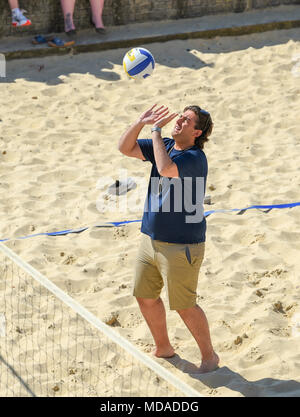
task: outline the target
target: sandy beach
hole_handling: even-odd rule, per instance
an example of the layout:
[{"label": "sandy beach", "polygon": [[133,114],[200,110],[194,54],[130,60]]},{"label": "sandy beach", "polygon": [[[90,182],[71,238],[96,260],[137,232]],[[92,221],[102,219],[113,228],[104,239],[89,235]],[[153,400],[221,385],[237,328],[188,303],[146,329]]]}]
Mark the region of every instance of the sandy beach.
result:
[{"label": "sandy beach", "polygon": [[[0,239],[10,238],[6,245],[104,322],[115,314],[119,323],[113,329],[149,355],[154,343],[131,292],[134,262],[140,239],[140,222],[114,228],[94,227],[109,222],[141,219],[151,164],[123,156],[117,149],[120,135],[140,114],[155,103],[166,105],[173,111],[181,111],[186,105],[197,104],[211,112],[215,126],[211,138],[205,148],[209,166],[206,194],[211,196],[211,205],[205,205],[205,210],[244,208],[248,206],[300,202],[300,172],[300,34],[297,28],[244,36],[156,43],[145,45],[155,57],[156,67],[152,76],[142,81],[128,80],[121,64],[126,49],[83,54],[9,61],[7,65],[7,78],[0,83],[0,185]],[[171,360],[156,360],[205,396],[217,397],[276,396],[300,396],[300,355],[299,351],[300,325],[300,207],[268,211],[249,210],[240,215],[235,212],[211,214],[207,219],[207,239],[205,259],[200,272],[198,288],[198,303],[207,314],[214,346],[221,359],[219,370],[206,375],[198,375],[195,370],[202,360],[196,344],[176,312],[167,312],[170,339],[178,354]],[[113,210],[108,188],[115,180],[122,180],[126,174],[135,180],[138,188],[116,198],[120,204]],[[81,233],[55,237],[39,236],[21,240],[15,238],[33,234],[85,227],[89,228]],[[97,208],[100,195],[110,202],[101,214]],[[149,126],[142,131],[141,138],[149,138]],[[164,136],[170,136],[171,124],[164,129]]]}]

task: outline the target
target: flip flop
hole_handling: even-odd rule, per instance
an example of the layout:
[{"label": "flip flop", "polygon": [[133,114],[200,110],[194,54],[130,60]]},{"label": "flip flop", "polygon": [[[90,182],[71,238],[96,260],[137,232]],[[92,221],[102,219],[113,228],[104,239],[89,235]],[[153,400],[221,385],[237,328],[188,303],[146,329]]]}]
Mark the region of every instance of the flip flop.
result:
[{"label": "flip flop", "polygon": [[108,193],[112,195],[123,195],[125,194],[132,189],[134,189],[138,186],[137,185],[133,179],[129,177],[124,181],[122,181],[116,180],[114,184],[110,185],[108,188]]},{"label": "flip flop", "polygon": [[47,39],[42,35],[37,35],[32,39],[32,43],[36,45],[38,44],[42,44],[47,43]]},{"label": "flip flop", "polygon": [[57,37],[55,37],[48,41],[48,45],[52,47],[56,47],[59,48],[64,47],[68,47],[72,46],[75,42],[75,41],[64,42],[64,41]]}]

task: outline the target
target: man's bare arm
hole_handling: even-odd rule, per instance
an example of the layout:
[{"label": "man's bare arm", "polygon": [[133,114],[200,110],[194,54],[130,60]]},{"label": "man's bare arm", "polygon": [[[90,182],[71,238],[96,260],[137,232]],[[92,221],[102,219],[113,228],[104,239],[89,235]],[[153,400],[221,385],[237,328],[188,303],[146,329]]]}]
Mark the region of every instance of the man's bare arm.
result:
[{"label": "man's bare arm", "polygon": [[158,132],[152,132],[154,155],[158,171],[161,176],[172,178],[178,178],[179,176],[177,165],[172,161],[167,152],[160,133]]},{"label": "man's bare arm", "polygon": [[142,113],[142,114],[134,124],[128,129],[125,132],[120,139],[118,148],[120,152],[127,156],[131,157],[135,157],[139,159],[146,160],[137,141],[139,135],[143,127],[148,124],[152,125],[152,124],[161,119],[165,117],[168,113],[168,109],[164,106],[160,106],[159,108],[155,109],[157,105],[155,104],[148,110]]},{"label": "man's bare arm", "polygon": [[[176,178],[179,177],[179,174],[177,166],[172,160],[169,156],[164,145],[160,131],[153,131],[152,133],[153,147],[155,160],[158,171],[161,176]],[[160,129],[167,124],[177,116],[177,113],[170,114],[164,114],[160,119],[155,122],[154,126],[160,128]]]},{"label": "man's bare arm", "polygon": [[123,154],[130,157],[134,157],[139,159],[144,160],[145,158],[137,141],[139,135],[145,124],[138,120],[124,132],[119,141],[118,150]]}]

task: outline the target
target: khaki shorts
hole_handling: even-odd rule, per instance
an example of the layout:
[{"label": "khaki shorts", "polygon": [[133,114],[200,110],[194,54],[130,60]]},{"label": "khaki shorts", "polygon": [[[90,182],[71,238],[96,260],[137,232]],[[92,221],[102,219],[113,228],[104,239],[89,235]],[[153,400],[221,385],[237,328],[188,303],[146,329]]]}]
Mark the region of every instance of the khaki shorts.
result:
[{"label": "khaki shorts", "polygon": [[189,244],[185,244],[169,243],[151,239],[148,235],[142,234],[141,242],[137,257],[135,272],[135,282],[133,294],[135,297],[155,299],[159,298],[162,289],[165,284],[169,302],[169,306],[171,310],[180,310],[192,307],[196,305],[197,288],[199,271],[203,260],[205,248],[205,243]]}]

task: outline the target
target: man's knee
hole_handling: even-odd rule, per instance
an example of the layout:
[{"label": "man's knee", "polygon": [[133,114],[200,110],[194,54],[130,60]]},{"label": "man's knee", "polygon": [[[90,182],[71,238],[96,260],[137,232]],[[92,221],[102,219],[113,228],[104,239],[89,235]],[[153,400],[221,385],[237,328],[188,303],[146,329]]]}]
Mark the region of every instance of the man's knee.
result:
[{"label": "man's knee", "polygon": [[160,302],[160,298],[154,299],[146,298],[136,297],[138,304],[142,307],[151,307],[155,305]]},{"label": "man's knee", "polygon": [[178,314],[182,317],[184,317],[189,316],[192,311],[198,308],[199,308],[197,304],[195,305],[194,306],[182,309],[178,309],[176,310]]}]

